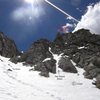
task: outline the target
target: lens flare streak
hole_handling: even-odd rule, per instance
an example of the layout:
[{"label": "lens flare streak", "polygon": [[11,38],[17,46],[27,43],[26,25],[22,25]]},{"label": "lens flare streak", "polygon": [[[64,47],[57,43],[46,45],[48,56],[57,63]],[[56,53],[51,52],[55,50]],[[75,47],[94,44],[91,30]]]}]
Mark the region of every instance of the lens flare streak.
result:
[{"label": "lens flare streak", "polygon": [[56,6],[52,3],[47,0],[44,0],[44,1],[59,11],[65,15],[69,17],[74,20],[74,21],[79,22],[78,20],[67,13],[58,7]]}]

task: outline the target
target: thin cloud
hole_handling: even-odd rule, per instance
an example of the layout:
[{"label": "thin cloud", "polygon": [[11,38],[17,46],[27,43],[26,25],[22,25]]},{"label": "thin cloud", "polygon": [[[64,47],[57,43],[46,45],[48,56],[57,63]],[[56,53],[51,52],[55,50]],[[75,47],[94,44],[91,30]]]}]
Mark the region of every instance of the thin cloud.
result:
[{"label": "thin cloud", "polygon": [[75,26],[73,24],[67,23],[66,24],[66,25],[61,26],[59,30],[58,28],[58,32],[64,33],[68,33],[70,28],[73,28]]},{"label": "thin cloud", "polygon": [[14,10],[11,14],[11,19],[15,21],[23,21],[32,20],[33,24],[38,18],[39,21],[39,18],[45,14],[44,9],[43,8],[38,6],[33,8],[29,7],[31,6],[27,6],[25,7],[20,7]]},{"label": "thin cloud", "polygon": [[81,17],[81,19],[74,30],[74,31],[78,31],[77,30],[82,28],[87,29],[89,29],[92,33],[99,34],[100,34],[100,2],[96,3],[94,6],[93,4],[88,6],[87,9],[86,13]]},{"label": "thin cloud", "polygon": [[66,26],[71,28],[75,26],[74,25],[69,23],[66,23]]}]

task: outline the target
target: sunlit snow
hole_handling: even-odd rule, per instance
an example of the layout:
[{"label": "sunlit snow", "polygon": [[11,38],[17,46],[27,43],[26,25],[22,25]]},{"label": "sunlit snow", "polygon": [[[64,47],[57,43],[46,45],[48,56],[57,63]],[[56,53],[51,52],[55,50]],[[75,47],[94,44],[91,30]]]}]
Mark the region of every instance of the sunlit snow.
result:
[{"label": "sunlit snow", "polygon": [[[29,71],[32,67],[27,66],[27,67],[22,65],[22,63],[14,64],[7,60],[10,60],[6,58],[0,56],[0,100],[81,100],[99,100],[100,98],[100,90],[98,89],[93,85],[92,84],[92,80],[84,79],[83,74],[84,71],[81,69],[77,68],[78,70],[78,74],[76,74],[60,72],[60,74],[66,76],[61,80],[57,80],[57,77],[55,77],[55,74],[50,74],[50,78],[48,78],[42,77],[37,74],[40,72],[33,71]],[[57,59],[58,61],[59,58],[56,54],[55,59]]]}]

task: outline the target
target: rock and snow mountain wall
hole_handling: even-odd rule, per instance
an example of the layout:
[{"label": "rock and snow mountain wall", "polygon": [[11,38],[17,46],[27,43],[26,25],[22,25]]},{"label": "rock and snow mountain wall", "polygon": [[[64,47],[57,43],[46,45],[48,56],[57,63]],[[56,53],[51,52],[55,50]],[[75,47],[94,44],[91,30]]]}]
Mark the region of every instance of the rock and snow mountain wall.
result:
[{"label": "rock and snow mountain wall", "polygon": [[[11,59],[10,60],[15,63],[20,62],[25,62],[22,64],[27,65],[34,66],[34,70],[40,71],[41,72],[40,75],[47,77],[49,77],[49,72],[54,73],[58,72],[57,71],[57,67],[56,65],[58,62],[58,68],[60,68],[65,72],[77,73],[78,72],[76,68],[71,61],[73,60],[77,65],[77,66],[82,68],[85,70],[84,75],[87,78],[91,79],[95,78],[97,79],[96,83],[94,83],[99,89],[100,87],[100,36],[98,35],[92,34],[88,31],[90,30],[81,29],[73,33],[62,34],[58,33],[54,41],[52,42],[49,41],[45,39],[42,39],[38,40],[32,44],[32,45],[29,49],[29,50],[19,56],[14,56],[18,54],[17,52],[18,52],[13,42],[10,46],[7,43],[8,49],[11,47],[13,48],[11,49],[13,52],[12,56],[7,56],[8,52],[9,51],[9,54],[12,52],[8,50],[4,49],[0,49],[2,50],[0,51],[2,56],[6,56],[4,55],[5,53],[7,57],[11,57]],[[61,55],[61,58],[59,62],[56,61],[54,57],[54,54]],[[6,47],[1,45],[2,48]],[[1,41],[2,43],[6,43],[3,41],[3,42]],[[3,51],[7,50],[6,51],[6,52]]]}]

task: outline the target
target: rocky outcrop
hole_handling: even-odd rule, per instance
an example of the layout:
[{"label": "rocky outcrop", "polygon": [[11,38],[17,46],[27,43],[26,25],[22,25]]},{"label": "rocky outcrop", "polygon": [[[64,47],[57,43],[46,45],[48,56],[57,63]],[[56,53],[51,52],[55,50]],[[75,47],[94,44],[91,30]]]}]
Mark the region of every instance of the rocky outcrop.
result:
[{"label": "rocky outcrop", "polygon": [[[89,30],[82,29],[80,30],[79,30],[73,33],[62,34],[58,33],[55,40],[54,41],[51,45],[51,51],[57,54],[61,54],[62,52],[66,57],[66,55],[76,63],[78,67],[84,68],[85,71],[84,76],[87,78],[92,79],[97,77],[100,73],[100,35],[92,34],[91,34]],[[61,66],[65,66],[64,67],[64,68],[62,67],[63,70],[65,70],[66,66],[67,64],[68,66],[68,61],[67,61],[63,58],[61,65]],[[99,81],[96,82],[99,83]],[[66,61],[66,64],[65,63]]]},{"label": "rocky outcrop", "polygon": [[34,66],[34,70],[42,72],[39,74],[42,76],[49,77],[49,72],[54,73],[55,75],[56,71],[56,61],[54,59],[50,59],[52,60],[48,60],[43,62],[36,63],[38,64]]},{"label": "rocky outcrop", "polygon": [[[51,51],[58,54],[60,53],[64,53],[68,55],[72,55],[78,52],[85,52],[89,53],[90,50],[90,53],[94,53],[95,51],[95,53],[99,52],[100,48],[100,37],[99,35],[91,34],[89,31],[89,30],[82,29],[73,33],[62,34],[58,33],[55,40],[53,42],[51,47],[52,47]],[[81,47],[85,47],[81,49],[78,48]],[[82,51],[83,50],[85,51]]]},{"label": "rocky outcrop", "polygon": [[[27,63],[30,63],[35,64],[42,61],[47,58],[51,58],[52,56],[53,55],[49,52],[49,48],[50,42],[48,40],[42,39],[40,40],[39,40],[33,43],[31,47],[26,53],[27,54],[22,55],[22,58],[24,58]],[[23,56],[24,56],[25,57],[23,57]]]},{"label": "rocky outcrop", "polygon": [[6,36],[2,33],[4,32],[0,32],[0,55],[5,57],[9,57],[10,58],[18,55],[19,53],[19,51],[18,51],[14,41],[10,39]]},{"label": "rocky outcrop", "polygon": [[[32,66],[35,65],[35,67],[34,69],[39,71],[41,72],[40,75],[47,77],[49,77],[49,72],[56,73],[56,64],[55,66],[56,61],[53,58],[53,57],[52,53],[57,54],[63,54],[59,62],[59,68],[66,72],[77,73],[77,71],[75,67],[71,61],[72,60],[75,62],[78,67],[83,68],[84,68],[85,71],[84,76],[87,78],[91,79],[96,78],[97,80],[97,84],[96,82],[97,87],[99,87],[99,85],[97,85],[100,82],[98,78],[100,74],[100,35],[92,34],[91,34],[89,30],[81,29],[73,33],[69,33],[65,34],[58,33],[54,41],[51,42],[45,39],[42,39],[38,40],[32,44],[30,48],[24,53],[19,56],[16,57],[17,53],[18,55],[18,50],[17,50],[15,45],[13,41],[9,39],[1,33],[0,34],[0,54],[7,57],[14,57],[10,60],[14,62],[14,63],[21,62],[26,62],[23,64],[28,64]],[[43,62],[45,58],[49,58],[52,60],[48,60],[44,62]],[[51,48],[51,51],[49,51],[49,48]]]},{"label": "rocky outcrop", "polygon": [[100,61],[100,57],[98,56],[92,56],[94,57],[90,57],[92,58],[87,61],[88,62],[84,67],[84,68],[86,72],[84,74],[86,78],[88,78],[92,79],[98,76],[99,73],[100,75],[100,67],[99,63],[100,65],[99,59]]},{"label": "rocky outcrop", "polygon": [[61,54],[64,48],[64,42],[62,36],[62,34],[58,33],[56,38],[51,44],[51,51],[55,54]]},{"label": "rocky outcrop", "polygon": [[58,67],[60,68],[64,71],[66,72],[77,73],[77,70],[68,57],[63,57],[59,60]]},{"label": "rocky outcrop", "polygon": [[[32,44],[32,45],[27,52],[24,53],[19,56],[14,57],[10,59],[11,61],[15,63],[20,62],[25,62],[22,64],[27,66],[28,65],[32,66],[35,65],[34,68],[34,70],[42,72],[39,74],[42,76],[49,77],[49,72],[54,73],[56,73],[56,62],[53,58],[52,54],[50,53],[49,48],[51,44],[51,42],[45,39],[41,39],[39,40],[38,40]],[[50,60],[43,61],[47,58],[48,58],[52,59]]]},{"label": "rocky outcrop", "polygon": [[48,58],[52,58],[52,54],[49,52],[50,42],[48,40],[44,39],[41,39],[37,41],[32,44],[32,45],[27,52],[23,53],[20,57],[21,58],[13,58],[13,62],[16,62],[16,60],[19,62],[24,62],[25,60],[26,63],[35,65],[36,64],[43,61],[44,59]]}]

